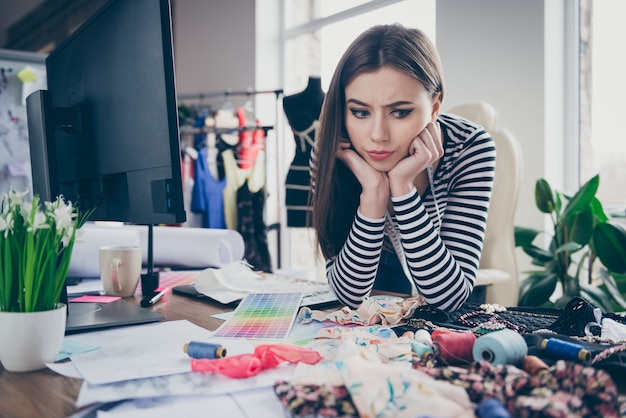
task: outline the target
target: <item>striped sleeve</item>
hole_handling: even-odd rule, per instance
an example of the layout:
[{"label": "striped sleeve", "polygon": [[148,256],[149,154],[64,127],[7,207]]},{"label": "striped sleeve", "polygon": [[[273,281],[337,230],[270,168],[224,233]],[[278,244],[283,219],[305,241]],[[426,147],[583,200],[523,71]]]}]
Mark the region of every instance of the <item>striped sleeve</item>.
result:
[{"label": "striped sleeve", "polygon": [[329,284],[341,302],[347,306],[356,307],[361,304],[364,297],[369,294],[373,286],[380,258],[384,235],[384,217],[379,219],[366,218],[358,210],[346,242],[337,256],[326,261],[326,271]]},{"label": "striped sleeve", "polygon": [[429,304],[444,310],[452,311],[460,307],[469,297],[474,287],[482,249],[495,166],[495,147],[492,139],[486,132],[482,131],[473,141],[471,146],[465,149],[452,170],[452,179],[447,190],[447,200],[439,234],[435,229],[418,193],[414,190],[408,195],[398,198],[392,199],[397,222],[410,273],[419,293],[423,295]]}]

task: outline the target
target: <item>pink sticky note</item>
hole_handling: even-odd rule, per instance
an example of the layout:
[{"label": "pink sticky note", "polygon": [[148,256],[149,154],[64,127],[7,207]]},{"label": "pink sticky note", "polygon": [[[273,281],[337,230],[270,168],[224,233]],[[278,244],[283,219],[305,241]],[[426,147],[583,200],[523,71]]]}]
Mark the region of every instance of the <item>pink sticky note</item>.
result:
[{"label": "pink sticky note", "polygon": [[118,296],[104,296],[88,295],[84,295],[70,300],[70,302],[81,302],[110,303],[118,300],[122,298]]}]

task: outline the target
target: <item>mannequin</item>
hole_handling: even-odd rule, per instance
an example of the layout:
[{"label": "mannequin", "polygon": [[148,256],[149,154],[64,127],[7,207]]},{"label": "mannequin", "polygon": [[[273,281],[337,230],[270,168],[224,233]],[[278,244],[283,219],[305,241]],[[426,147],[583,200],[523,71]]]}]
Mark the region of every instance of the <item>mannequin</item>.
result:
[{"label": "mannequin", "polygon": [[283,98],[283,107],[289,123],[291,127],[294,131],[303,131],[310,127],[314,120],[318,120],[321,112],[321,108],[325,95],[321,87],[321,77],[311,77],[308,78],[308,83],[304,90],[300,92]]},{"label": "mannequin", "polygon": [[303,91],[283,98],[283,109],[294,134],[294,139],[296,143],[295,154],[289,169],[285,183],[286,191],[285,200],[287,212],[287,227],[306,227],[310,208],[308,204],[310,185],[309,157],[315,144],[315,136],[325,94],[321,87],[321,77],[309,77],[308,84]]}]

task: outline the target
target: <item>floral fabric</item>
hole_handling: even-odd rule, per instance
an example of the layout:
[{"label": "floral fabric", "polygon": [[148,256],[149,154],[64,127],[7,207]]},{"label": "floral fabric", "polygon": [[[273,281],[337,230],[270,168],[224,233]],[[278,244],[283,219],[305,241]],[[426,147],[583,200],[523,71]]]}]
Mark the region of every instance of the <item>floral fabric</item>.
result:
[{"label": "floral fabric", "polygon": [[626,417],[626,397],[619,395],[613,380],[606,372],[576,363],[560,360],[555,365],[534,375],[528,373],[512,365],[496,365],[486,362],[477,362],[466,368],[454,367],[445,367],[431,368],[415,365],[419,370],[437,379],[452,383],[465,389],[472,403],[478,403],[487,398],[494,398],[500,401],[514,417],[548,417],[552,418],[571,417]]}]

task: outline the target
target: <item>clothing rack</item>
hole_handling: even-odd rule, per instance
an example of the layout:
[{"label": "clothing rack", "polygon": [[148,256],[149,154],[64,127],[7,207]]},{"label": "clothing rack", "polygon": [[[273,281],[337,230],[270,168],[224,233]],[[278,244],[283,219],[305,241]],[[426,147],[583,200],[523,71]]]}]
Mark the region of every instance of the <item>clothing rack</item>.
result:
[{"label": "clothing rack", "polygon": [[[177,97],[179,101],[192,101],[201,102],[207,99],[238,97],[247,97],[257,95],[270,94],[274,94],[276,99],[276,126],[280,125],[282,111],[281,98],[283,95],[283,89],[267,90],[257,90],[249,88],[245,90],[237,90],[227,89],[223,91],[211,92],[205,92],[186,94],[179,94]],[[227,128],[193,127],[181,127],[180,132],[181,136],[191,135],[214,132],[217,133],[233,133],[247,130],[264,129],[266,138],[269,130],[274,129],[274,126],[251,126],[247,127]],[[276,256],[276,268],[280,269],[282,264],[281,255],[282,248],[281,243],[281,216],[278,215],[279,222],[266,225],[266,232],[275,231],[277,235],[276,242],[277,251]],[[266,180],[267,178],[267,160],[266,162]],[[280,194],[276,197],[280,203]]]},{"label": "clothing rack", "polygon": [[236,96],[246,96],[264,94],[275,94],[278,99],[283,93],[283,89],[271,90],[256,90],[250,89],[239,91],[235,91],[228,89],[222,92],[200,93],[179,95],[178,98],[180,100],[196,100],[201,101],[205,99],[214,98]]},{"label": "clothing rack", "polygon": [[225,128],[195,127],[180,127],[180,135],[192,135],[210,133],[222,134],[225,133],[236,133],[244,131],[252,131],[260,129],[264,131],[266,136],[268,131],[274,129],[274,126],[250,126],[246,127]]}]

